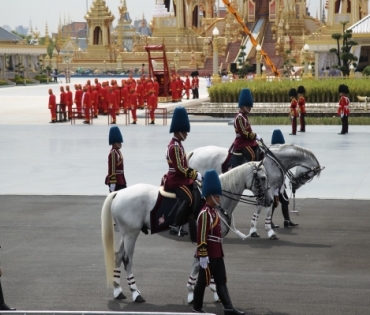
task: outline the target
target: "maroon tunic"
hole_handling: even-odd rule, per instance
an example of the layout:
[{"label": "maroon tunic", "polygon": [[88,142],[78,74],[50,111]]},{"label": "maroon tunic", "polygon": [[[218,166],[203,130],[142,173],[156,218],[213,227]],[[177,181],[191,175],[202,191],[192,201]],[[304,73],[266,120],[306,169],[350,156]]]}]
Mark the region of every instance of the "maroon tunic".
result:
[{"label": "maroon tunic", "polygon": [[120,150],[118,149],[114,149],[112,148],[109,154],[108,159],[108,174],[106,177],[105,184],[109,185],[111,184],[126,185],[126,182],[124,174],[124,161],[123,156]]},{"label": "maroon tunic", "polygon": [[167,174],[167,179],[165,183],[165,189],[173,189],[179,187],[183,185],[191,185],[197,176],[197,171],[190,168],[187,161],[185,152],[181,142],[176,138],[174,136],[168,146],[166,155],[168,166],[169,164],[169,170]]},{"label": "maroon tunic", "polygon": [[205,204],[200,213],[197,220],[197,249],[196,256],[199,257],[220,258],[224,256],[222,247],[221,226],[221,222],[220,218],[216,209],[211,207],[207,204]]},{"label": "maroon tunic", "polygon": [[257,146],[257,144],[255,140],[256,136],[256,134],[252,132],[252,129],[250,124],[248,118],[247,114],[240,112],[236,115],[236,116],[234,120],[234,125],[236,136],[236,137],[233,144],[234,148],[233,147],[234,151],[236,150],[240,150],[245,147],[248,146]]}]

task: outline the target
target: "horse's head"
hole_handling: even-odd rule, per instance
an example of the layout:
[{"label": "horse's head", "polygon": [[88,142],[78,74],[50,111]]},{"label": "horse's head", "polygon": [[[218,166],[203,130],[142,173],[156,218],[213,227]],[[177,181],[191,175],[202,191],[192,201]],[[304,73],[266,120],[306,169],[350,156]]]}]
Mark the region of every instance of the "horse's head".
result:
[{"label": "horse's head", "polygon": [[315,176],[319,177],[322,170],[326,169],[325,168],[324,166],[320,166],[318,162],[317,161],[317,165],[301,165],[297,166],[296,171],[294,177],[291,182],[292,186],[292,191],[294,192],[302,186],[308,182],[312,181]]},{"label": "horse's head", "polygon": [[250,189],[257,198],[257,203],[264,206],[265,207],[269,207],[272,205],[273,201],[273,193],[269,184],[268,178],[266,174],[265,168],[263,165],[263,160],[259,163],[254,165],[253,173],[254,175],[251,187],[247,188]]}]

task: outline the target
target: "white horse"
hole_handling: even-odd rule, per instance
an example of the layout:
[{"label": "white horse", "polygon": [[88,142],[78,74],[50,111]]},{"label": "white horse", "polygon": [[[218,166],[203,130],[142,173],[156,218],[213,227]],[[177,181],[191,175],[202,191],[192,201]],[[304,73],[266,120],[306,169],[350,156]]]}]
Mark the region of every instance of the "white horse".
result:
[{"label": "white horse", "polygon": [[[280,188],[285,183],[285,176],[288,176],[292,183],[292,190],[296,190],[307,182],[310,181],[323,170],[315,156],[312,152],[304,148],[290,144],[274,145],[268,148],[265,145],[263,149],[265,152],[264,164],[272,191]],[[222,173],[222,164],[228,156],[228,149],[215,146],[208,146],[195,149],[186,156],[190,167],[202,173],[209,169],[215,169],[219,175]],[[271,227],[271,218],[272,206],[266,209],[265,229],[269,238],[273,240],[278,239],[275,233]],[[259,215],[262,209],[262,205],[258,205],[257,210],[254,214],[251,222],[250,233],[251,237],[259,237],[257,230],[257,223]],[[295,176],[288,170],[297,166]]]},{"label": "white horse", "polygon": [[[132,271],[133,257],[136,240],[143,226],[150,228],[150,212],[156,204],[159,191],[159,187],[147,184],[136,184],[120,191],[111,193],[106,198],[102,208],[102,238],[104,250],[107,280],[108,286],[111,286],[113,277],[114,295],[115,298],[125,298],[120,287],[120,267],[122,260],[126,271],[127,282],[134,302],[143,302],[145,301],[137,287]],[[244,190],[249,189],[266,206],[270,206],[273,201],[273,193],[270,188],[264,167],[261,162],[252,162],[237,167],[225,174],[220,175],[221,186],[224,192],[221,200],[222,234],[226,235],[229,228],[226,223],[230,224],[232,213],[241,197]],[[113,221],[121,235],[121,242],[118,251],[114,254],[114,244]]]},{"label": "white horse", "polygon": [[[312,180],[314,176],[319,175],[323,169],[312,152],[296,145],[275,145],[264,149],[265,153],[264,164],[272,191],[282,186],[285,180],[287,174],[292,182],[292,188],[294,191],[303,185],[308,181]],[[215,169],[220,175],[222,172],[222,165],[228,155],[228,149],[215,146],[208,146],[195,149],[187,155],[188,162],[190,167],[195,169],[201,173],[208,169]],[[187,285],[188,295],[188,303],[193,302],[193,293],[199,271],[199,263],[198,259],[194,259]],[[271,206],[266,209],[265,229],[270,239],[274,240],[278,239],[271,227],[271,216],[272,208]],[[249,234],[253,237],[259,237],[257,230],[257,223],[258,217],[262,209],[262,205],[257,205],[257,211],[253,216]],[[215,285],[212,278],[210,288],[214,295],[214,300],[218,301]],[[297,165],[295,177],[289,170]]]}]

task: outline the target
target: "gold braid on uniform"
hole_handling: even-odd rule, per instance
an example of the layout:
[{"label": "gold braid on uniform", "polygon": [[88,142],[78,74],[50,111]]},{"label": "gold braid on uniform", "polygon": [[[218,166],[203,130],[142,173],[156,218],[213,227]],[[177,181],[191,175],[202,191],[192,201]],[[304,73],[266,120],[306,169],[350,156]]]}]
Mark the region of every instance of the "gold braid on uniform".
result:
[{"label": "gold braid on uniform", "polygon": [[208,222],[207,221],[208,217],[207,215],[207,211],[203,211],[201,214],[202,218],[202,224],[200,234],[200,243],[198,246],[198,253],[200,257],[204,257],[208,256],[207,239],[206,241],[207,232],[208,226],[207,228]]},{"label": "gold braid on uniform", "polygon": [[197,171],[189,167],[186,171],[185,175],[187,175],[185,176],[194,180],[197,178]]},{"label": "gold braid on uniform", "polygon": [[239,124],[242,130],[242,132],[245,137],[250,139],[253,140],[256,138],[256,134],[252,132],[248,132],[245,128],[242,122],[242,118],[240,117],[238,117]]},{"label": "gold braid on uniform", "polygon": [[109,177],[109,183],[111,184],[115,184],[117,183],[116,172],[116,159],[115,152],[111,152],[112,160],[112,165],[110,166],[112,166],[111,170],[112,168],[112,173]]}]

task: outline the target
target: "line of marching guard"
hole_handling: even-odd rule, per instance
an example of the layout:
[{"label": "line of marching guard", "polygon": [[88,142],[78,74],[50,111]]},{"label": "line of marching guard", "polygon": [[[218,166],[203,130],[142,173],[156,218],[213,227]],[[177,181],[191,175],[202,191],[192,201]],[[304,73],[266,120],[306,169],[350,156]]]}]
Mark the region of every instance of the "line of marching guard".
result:
[{"label": "line of marching guard", "polygon": [[[101,82],[96,78],[93,85],[88,79],[85,85],[77,84],[74,85],[74,95],[69,86],[64,87],[60,86],[60,95],[58,104],[52,89],[49,89],[49,100],[48,107],[50,111],[51,119],[50,123],[56,123],[57,121],[69,121],[73,118],[84,119],[83,124],[90,124],[93,118],[97,119],[99,115],[111,115],[111,124],[116,124],[117,116],[121,113],[126,114],[131,110],[132,124],[137,124],[137,109],[141,109],[148,108],[151,124],[155,124],[155,117],[154,113],[158,106],[158,96],[163,94],[164,86],[162,78],[160,83],[156,77],[144,76],[135,80],[130,73],[129,78],[121,81],[121,85],[115,80]],[[199,98],[199,80],[197,76],[194,76],[191,81],[187,73],[184,81],[180,76],[173,76],[168,88],[172,98],[172,102],[181,102],[183,97],[190,98],[190,88],[192,91],[193,99]],[[56,114],[60,115],[58,120]]]}]

